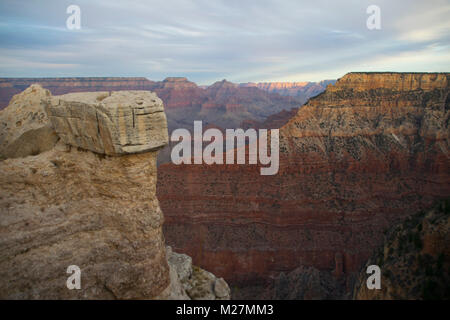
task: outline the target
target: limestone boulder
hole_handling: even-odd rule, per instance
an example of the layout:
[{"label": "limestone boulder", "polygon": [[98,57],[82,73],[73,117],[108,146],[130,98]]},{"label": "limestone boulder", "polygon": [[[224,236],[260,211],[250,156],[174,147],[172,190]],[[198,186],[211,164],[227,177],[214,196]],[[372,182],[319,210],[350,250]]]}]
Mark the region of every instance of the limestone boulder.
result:
[{"label": "limestone boulder", "polygon": [[[223,283],[215,286],[215,276],[201,269],[192,267],[192,259],[185,255],[175,253],[165,247],[162,225],[164,220],[156,194],[156,161],[158,149],[167,143],[167,124],[161,100],[152,92],[134,91],[69,94],[55,98],[39,86],[32,86],[12,100],[10,107],[1,113],[5,129],[2,133],[2,151],[14,140],[20,147],[20,132],[31,134],[30,141],[38,146],[46,141],[40,130],[46,127],[55,137],[55,141],[33,151],[31,156],[24,150],[15,154],[18,158],[0,160],[0,299],[154,299],[229,298],[223,290]],[[80,269],[80,287],[75,289],[67,285],[74,266]],[[32,112],[29,117],[19,117],[27,112]],[[208,282],[203,281],[203,274],[207,274]],[[188,292],[196,292],[191,297]]]},{"label": "limestone boulder", "polygon": [[44,108],[45,102],[49,100],[51,96],[50,92],[39,85],[34,84],[21,93],[14,96],[11,100],[9,106],[0,111],[0,160],[11,158],[26,157],[24,156],[35,155],[53,148],[57,141],[58,137],[52,128]]}]

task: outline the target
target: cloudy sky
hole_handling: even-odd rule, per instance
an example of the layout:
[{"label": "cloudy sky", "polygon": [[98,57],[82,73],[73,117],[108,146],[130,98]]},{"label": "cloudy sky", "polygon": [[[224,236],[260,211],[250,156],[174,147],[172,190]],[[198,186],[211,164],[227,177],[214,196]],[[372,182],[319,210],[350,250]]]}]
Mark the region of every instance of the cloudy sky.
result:
[{"label": "cloudy sky", "polygon": [[[162,1],[142,0],[56,0],[52,1],[0,0],[0,77],[143,76],[153,80],[161,80],[168,76],[184,76],[200,84],[208,84],[224,78],[234,82],[261,81],[313,81],[337,78],[350,71],[450,71],[450,0],[369,0],[326,1],[318,0],[166,0]],[[73,4],[81,8],[81,30],[70,30],[66,27],[67,7]],[[370,15],[366,12],[368,5],[377,5],[381,11],[381,30],[369,30],[365,24]]]}]

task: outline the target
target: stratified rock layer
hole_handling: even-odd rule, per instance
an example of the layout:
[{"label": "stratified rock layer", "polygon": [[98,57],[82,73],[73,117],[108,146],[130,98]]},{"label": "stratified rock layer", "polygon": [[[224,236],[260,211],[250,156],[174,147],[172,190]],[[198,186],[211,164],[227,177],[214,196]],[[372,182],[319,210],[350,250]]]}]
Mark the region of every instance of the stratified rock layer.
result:
[{"label": "stratified rock layer", "polygon": [[[233,285],[247,286],[263,282],[281,272],[289,272],[301,266],[311,267],[332,273],[337,277],[347,278],[364,264],[373,251],[383,240],[383,231],[410,214],[428,206],[437,198],[450,195],[449,124],[449,74],[350,73],[339,80],[324,93],[310,100],[280,131],[280,170],[276,176],[260,176],[257,166],[231,165],[161,165],[158,172],[158,196],[166,216],[165,233],[167,242],[179,252],[188,253],[201,266],[224,278]],[[353,285],[344,281],[349,292]]]},{"label": "stratified rock layer", "polygon": [[13,97],[9,107],[0,111],[0,159],[23,157],[30,155],[35,155],[53,148],[58,139],[48,120],[47,114],[44,109],[45,103],[50,97],[50,92],[38,85],[32,85],[21,93]]},{"label": "stratified rock layer", "polygon": [[[353,294],[355,299],[372,300],[390,300],[394,299],[409,300],[425,299],[430,300],[448,300],[450,296],[450,249],[448,245],[450,241],[450,198],[445,201],[442,201],[429,210],[419,212],[395,227],[387,233],[385,241],[378,251],[373,255],[362,269],[355,285]],[[376,265],[380,267],[381,273],[381,289],[368,289],[367,282],[369,275],[366,271],[369,265]]]},{"label": "stratified rock layer", "polygon": [[115,155],[139,153],[156,150],[166,145],[168,140],[167,123],[162,101],[154,93],[146,91],[120,91],[111,93],[107,92],[73,93],[52,98],[46,109],[53,127],[64,143],[102,154]]}]

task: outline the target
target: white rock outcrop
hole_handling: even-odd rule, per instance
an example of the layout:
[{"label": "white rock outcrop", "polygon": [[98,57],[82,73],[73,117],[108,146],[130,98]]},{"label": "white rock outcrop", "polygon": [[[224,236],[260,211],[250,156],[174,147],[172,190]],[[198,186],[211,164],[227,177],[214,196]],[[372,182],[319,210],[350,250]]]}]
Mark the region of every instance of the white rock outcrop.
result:
[{"label": "white rock outcrop", "polygon": [[125,154],[141,153],[160,149],[167,143],[168,139],[167,123],[162,100],[154,93],[147,91],[117,91],[115,92],[104,92],[72,93],[54,97],[46,104],[46,110],[53,127],[64,143],[98,153],[115,156]]}]

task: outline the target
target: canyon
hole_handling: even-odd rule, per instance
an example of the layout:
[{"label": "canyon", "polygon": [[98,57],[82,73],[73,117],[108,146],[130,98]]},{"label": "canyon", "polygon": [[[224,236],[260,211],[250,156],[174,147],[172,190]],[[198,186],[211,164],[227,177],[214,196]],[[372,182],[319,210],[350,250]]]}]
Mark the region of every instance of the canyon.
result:
[{"label": "canyon", "polygon": [[[364,281],[363,267],[384,244],[390,249],[384,233],[391,234],[392,228],[450,193],[449,127],[450,105],[448,73],[355,73],[347,74],[335,82],[323,84],[303,106],[294,89],[303,90],[309,83],[279,84],[235,84],[224,80],[203,88],[184,78],[169,78],[157,82],[141,78],[0,79],[0,98],[25,90],[10,100],[9,107],[0,112],[0,155],[1,263],[0,286],[3,298],[90,298],[225,299],[230,297],[228,282],[234,298],[295,299],[330,299],[357,298],[375,298],[358,285]],[[260,176],[260,165],[167,164],[168,136],[173,128],[191,129],[195,120],[203,120],[204,128],[280,129],[279,172],[272,176]],[[65,266],[74,259],[92,276],[83,280],[89,289],[82,293],[65,289]],[[447,223],[436,241],[442,248],[441,233],[448,234]],[[382,292],[381,297],[396,298],[392,291]],[[156,158],[162,155],[164,161],[156,168]],[[43,280],[42,285],[30,286]],[[39,82],[43,87],[29,84]]]},{"label": "canyon", "polygon": [[306,103],[308,99],[315,96],[319,94],[325,90],[329,84],[333,84],[337,81],[333,80],[324,80],[317,82],[270,82],[248,83],[243,83],[239,86],[248,87],[256,87],[263,90],[268,92],[279,93],[280,95],[291,96],[295,97],[298,101],[302,104]]},{"label": "canyon", "polygon": [[[164,229],[167,241],[176,250],[189,254],[203,267],[226,279],[232,285],[234,297],[247,298],[273,296],[273,292],[266,293],[282,273],[288,273],[298,269],[297,276],[303,276],[307,272],[316,277],[332,276],[335,280],[339,297],[349,297],[358,272],[376,248],[382,244],[384,231],[414,213],[429,206],[437,199],[450,195],[449,130],[448,126],[450,113],[449,73],[349,73],[298,110],[294,116],[280,129],[280,169],[276,176],[260,176],[258,168],[244,165],[184,165],[162,164],[158,171],[158,197],[166,217]],[[302,297],[318,296],[303,292]]]},{"label": "canyon", "polygon": [[[169,132],[178,128],[185,128],[192,129],[193,120],[201,120],[207,125],[223,128],[238,128],[252,123],[261,125],[269,116],[280,114],[286,122],[289,118],[285,113],[300,106],[311,97],[320,93],[327,87],[325,86],[335,81],[305,82],[301,86],[296,83],[279,83],[237,84],[224,80],[216,82],[209,86],[200,86],[183,77],[169,77],[162,81],[153,81],[145,78],[119,77],[82,77],[78,78],[0,78],[0,109],[6,107],[13,95],[21,92],[31,85],[36,83],[49,90],[51,94],[56,95],[79,92],[115,91],[126,90],[146,90],[154,92],[163,100],[167,117]],[[288,92],[275,90],[280,87],[295,90]]]},{"label": "canyon", "polygon": [[[289,110],[299,107],[310,97],[324,90],[324,86],[318,86],[313,90],[303,93],[298,96],[285,96],[253,86],[235,84],[225,80],[219,81],[209,86],[201,87],[183,77],[169,77],[162,81],[152,81],[145,78],[94,77],[92,78],[0,78],[0,109],[6,106],[13,95],[25,90],[29,86],[36,83],[49,90],[51,94],[58,95],[77,92],[87,92],[133,90],[146,90],[155,92],[164,104],[167,118],[169,134],[175,129],[184,128],[192,131],[194,120],[202,120],[205,126],[218,128],[222,130],[226,128],[239,128],[251,125],[262,127],[271,123],[265,123],[268,117],[277,114],[286,122]],[[169,162],[172,144],[171,143],[159,152],[158,163]]]},{"label": "canyon", "polygon": [[242,86],[223,80],[203,88],[183,77],[169,77],[162,81],[152,81],[145,78],[100,78],[0,78],[0,108],[5,107],[13,95],[25,90],[29,86],[36,83],[47,89],[54,95],[58,95],[76,92],[86,92],[132,90],[146,90],[154,92],[161,98],[164,103],[168,121],[169,132],[177,128],[186,128],[191,129],[193,120],[201,120],[207,125],[213,125],[221,127],[238,128],[244,120],[264,121],[267,116],[286,110],[297,107],[302,104],[295,97],[285,96],[265,91],[255,87]]}]

